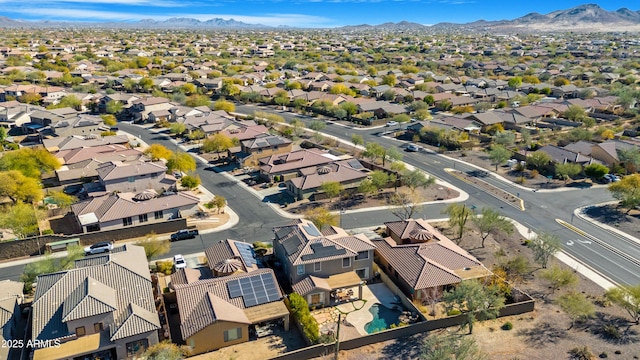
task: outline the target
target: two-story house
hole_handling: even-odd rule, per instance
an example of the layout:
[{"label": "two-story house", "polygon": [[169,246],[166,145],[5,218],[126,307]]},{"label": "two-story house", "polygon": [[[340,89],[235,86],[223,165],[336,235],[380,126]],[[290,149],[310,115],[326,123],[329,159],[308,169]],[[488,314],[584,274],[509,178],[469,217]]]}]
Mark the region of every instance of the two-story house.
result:
[{"label": "two-story house", "polygon": [[37,360],[60,359],[134,359],[139,357],[148,347],[158,343],[158,332],[161,328],[156,308],[151,279],[144,248],[133,245],[126,245],[108,254],[76,260],[74,268],[55,273],[40,275],[37,279],[37,285],[32,305],[33,313],[31,336],[35,344],[32,359]]},{"label": "two-story house", "polygon": [[294,291],[305,297],[310,306],[322,306],[331,305],[346,299],[352,300],[362,298],[362,284],[373,277],[373,255],[375,246],[364,234],[350,235],[344,229],[333,226],[321,231],[310,221],[303,219],[298,219],[289,225],[274,228],[275,238],[273,243],[275,256],[282,267],[285,274],[289,274],[289,280]]},{"label": "two-story house", "polygon": [[240,147],[230,148],[229,152],[241,166],[257,166],[259,163],[259,159],[276,154],[286,153],[292,151],[292,141],[279,135],[261,134],[252,139],[242,141]]},{"label": "two-story house", "polygon": [[[23,292],[24,284],[21,282],[17,282],[10,280],[0,281],[0,341],[4,344],[11,344],[11,340],[18,341],[22,339],[18,331],[19,327],[19,320],[21,317],[20,306],[24,299]],[[12,352],[19,353],[21,349],[17,347],[0,346],[0,357],[4,359],[16,358]]]},{"label": "two-story house", "polygon": [[159,190],[163,189],[167,189],[175,187],[176,179],[171,176],[166,174],[167,168],[162,161],[154,162],[148,162],[137,160],[132,162],[111,161],[104,164],[96,169],[98,176],[99,183],[107,193],[118,192],[137,192],[149,189]]}]

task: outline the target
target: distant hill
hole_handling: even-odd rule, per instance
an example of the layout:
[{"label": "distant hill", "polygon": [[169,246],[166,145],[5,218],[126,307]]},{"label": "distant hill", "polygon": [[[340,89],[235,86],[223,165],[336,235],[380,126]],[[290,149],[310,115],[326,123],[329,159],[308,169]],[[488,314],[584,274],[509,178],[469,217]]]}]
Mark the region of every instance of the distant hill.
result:
[{"label": "distant hill", "polygon": [[[512,20],[487,21],[481,20],[463,24],[451,23],[440,23],[430,26],[413,22],[403,21],[397,23],[389,22],[377,25],[362,24],[341,27],[337,30],[358,31],[416,31],[449,32],[471,31],[484,32],[534,32],[573,31],[604,32],[609,31],[623,31],[640,32],[640,11],[634,11],[626,8],[622,8],[615,11],[608,11],[595,4],[586,4],[565,10],[559,10],[544,14],[534,12]],[[22,21],[0,16],[0,27],[29,27],[85,27],[169,29],[275,29],[272,27],[259,24],[250,24],[230,19],[215,18],[204,21],[191,18],[171,18],[163,21],[146,19],[135,22],[74,22],[52,21]],[[289,27],[281,26],[278,29],[284,29]]]},{"label": "distant hill", "polygon": [[440,23],[431,27],[432,30],[464,30],[501,31],[587,31],[595,32],[612,31],[640,31],[640,11],[634,11],[624,8],[614,11],[608,11],[595,4],[586,4],[565,10],[559,10],[546,14],[533,13],[511,20],[489,21],[480,21],[464,24]]}]

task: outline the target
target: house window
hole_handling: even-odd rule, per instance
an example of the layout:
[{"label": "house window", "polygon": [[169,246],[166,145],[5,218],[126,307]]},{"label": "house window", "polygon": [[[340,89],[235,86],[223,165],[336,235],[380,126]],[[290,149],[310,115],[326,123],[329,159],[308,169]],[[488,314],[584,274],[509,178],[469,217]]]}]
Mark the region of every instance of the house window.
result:
[{"label": "house window", "polygon": [[135,182],[135,177],[131,176],[127,178],[127,180],[130,184],[131,183]]},{"label": "house window", "polygon": [[343,258],[342,261],[342,267],[345,268],[351,267],[351,258],[349,257],[347,258]]},{"label": "house window", "polygon": [[147,214],[141,214],[143,215],[139,215],[139,222],[141,223],[149,221],[148,220],[148,218]]},{"label": "house window", "polygon": [[297,275],[303,275],[305,272],[305,265],[298,265],[297,268]]},{"label": "house window", "polygon": [[123,221],[123,226],[131,226],[132,224],[132,219],[131,217],[127,217],[122,219]]},{"label": "house window", "polygon": [[75,330],[76,336],[79,337],[86,335],[86,331],[84,326],[80,326],[82,327],[77,327]]},{"label": "house window", "polygon": [[164,218],[163,217],[163,212],[161,209],[160,211],[156,211],[154,212],[154,216],[156,220]]},{"label": "house window", "polygon": [[241,338],[242,337],[242,333],[241,328],[234,328],[236,329],[225,330],[224,333],[224,342],[227,342],[237,340]]},{"label": "house window", "polygon": [[139,339],[141,340],[134,341],[126,344],[127,357],[130,358],[136,358],[141,356],[145,351],[148,347],[148,339]]},{"label": "house window", "polygon": [[99,332],[103,330],[103,323],[101,322],[97,323],[95,323],[94,326],[94,332]]},{"label": "house window", "polygon": [[321,271],[321,263],[319,262],[315,263],[314,264],[314,272],[318,272]]},{"label": "house window", "polygon": [[370,269],[366,268],[362,268],[360,269],[356,269],[355,271],[358,276],[362,279],[368,279],[369,272],[368,270]]},{"label": "house window", "polygon": [[312,294],[308,297],[310,297],[310,301],[309,304],[311,305],[315,305],[322,304],[323,302],[323,294],[321,293],[315,293],[317,294]]},{"label": "house window", "polygon": [[369,251],[361,251],[359,252],[358,252],[356,257],[355,260],[364,260],[369,259]]}]

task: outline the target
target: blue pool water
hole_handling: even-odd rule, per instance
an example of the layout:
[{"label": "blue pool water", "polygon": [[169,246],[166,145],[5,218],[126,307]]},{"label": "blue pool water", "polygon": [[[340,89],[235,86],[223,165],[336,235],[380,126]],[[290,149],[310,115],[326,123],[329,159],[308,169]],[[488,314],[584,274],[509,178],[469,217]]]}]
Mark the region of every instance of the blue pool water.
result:
[{"label": "blue pool water", "polygon": [[373,320],[365,325],[364,329],[369,334],[384,330],[389,329],[392,324],[398,324],[398,319],[402,312],[401,310],[390,309],[383,305],[378,303],[375,304],[373,304],[369,310],[373,316]]}]

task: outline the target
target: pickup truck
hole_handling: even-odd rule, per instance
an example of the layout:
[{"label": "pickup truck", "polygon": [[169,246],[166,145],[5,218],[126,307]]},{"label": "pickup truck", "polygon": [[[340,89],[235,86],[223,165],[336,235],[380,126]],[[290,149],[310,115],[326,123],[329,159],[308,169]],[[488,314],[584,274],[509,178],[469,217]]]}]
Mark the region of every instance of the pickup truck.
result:
[{"label": "pickup truck", "polygon": [[198,230],[196,229],[191,230],[187,229],[182,229],[184,230],[180,230],[170,236],[170,241],[176,241],[195,238],[195,236],[199,234]]}]

